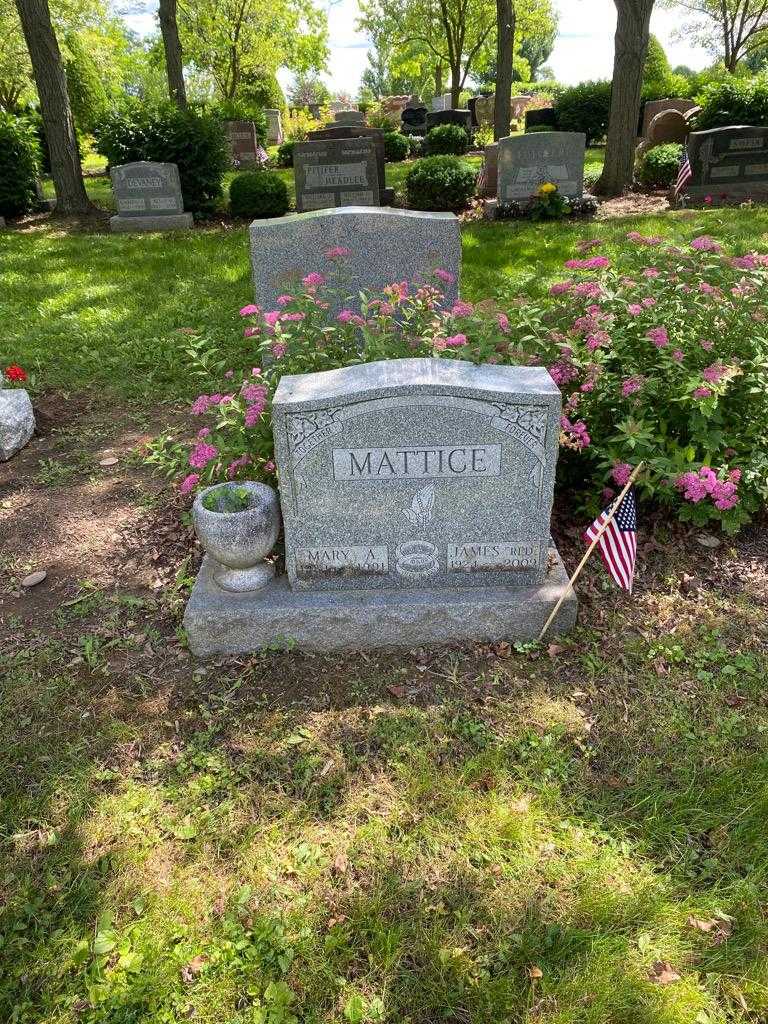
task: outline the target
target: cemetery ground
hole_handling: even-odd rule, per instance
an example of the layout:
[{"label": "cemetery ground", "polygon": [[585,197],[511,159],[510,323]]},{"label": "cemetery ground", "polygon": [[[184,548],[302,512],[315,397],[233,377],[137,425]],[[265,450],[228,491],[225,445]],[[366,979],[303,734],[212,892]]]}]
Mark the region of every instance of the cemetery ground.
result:
[{"label": "cemetery ground", "polygon": [[[579,587],[581,621],[575,633],[542,644],[323,657],[276,651],[198,664],[185,649],[179,619],[200,557],[176,499],[140,457],[142,443],[163,433],[186,438],[192,429],[185,403],[196,391],[182,350],[197,335],[208,334],[231,357],[246,350],[237,308],[251,297],[246,232],[240,228],[138,238],[69,232],[51,221],[0,235],[0,295],[5,349],[33,371],[42,434],[0,471],[1,574],[0,711],[0,1020],[53,1024],[199,1021],[276,1024],[355,1021],[700,1024],[752,1023],[768,1019],[767,790],[768,545],[764,521],[728,540],[653,518],[641,522],[638,586],[632,599],[617,594],[595,561]],[[768,210],[692,211],[581,224],[465,224],[463,294],[470,300],[510,283],[534,293],[556,277],[579,239],[603,238],[608,255],[633,230],[686,241],[705,233],[738,250],[766,248]],[[584,517],[562,500],[555,509],[555,537],[570,569],[581,555]],[[27,593],[20,580],[41,567],[49,577]]]}]

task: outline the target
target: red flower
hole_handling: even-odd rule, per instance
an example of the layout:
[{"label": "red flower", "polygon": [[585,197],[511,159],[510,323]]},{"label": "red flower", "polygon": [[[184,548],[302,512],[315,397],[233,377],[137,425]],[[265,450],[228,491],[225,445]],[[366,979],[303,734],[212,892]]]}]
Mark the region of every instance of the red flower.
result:
[{"label": "red flower", "polygon": [[12,364],[3,371],[6,378],[11,381],[23,382],[27,380],[27,374],[21,367],[15,364]]}]

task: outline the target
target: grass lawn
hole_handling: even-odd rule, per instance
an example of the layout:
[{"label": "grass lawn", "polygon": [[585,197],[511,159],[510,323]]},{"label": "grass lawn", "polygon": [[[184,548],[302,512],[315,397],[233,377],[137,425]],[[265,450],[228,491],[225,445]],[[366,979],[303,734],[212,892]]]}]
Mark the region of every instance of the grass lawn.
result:
[{"label": "grass lawn", "polygon": [[[236,309],[251,297],[245,228],[222,227],[169,237],[71,233],[46,224],[0,233],[0,360],[34,368],[42,434],[0,471],[0,1019],[15,1024],[363,1024],[755,1024],[768,1020],[768,709],[764,681],[767,662],[768,546],[764,524],[713,548],[700,545],[696,533],[655,520],[642,523],[638,587],[631,601],[611,588],[597,563],[584,574],[580,628],[553,644],[328,657],[275,653],[198,664],[185,649],[179,620],[199,556],[177,502],[141,462],[138,446],[161,431],[192,431],[179,403],[195,391],[183,352],[187,328],[208,332],[232,362],[248,357]],[[608,253],[632,229],[682,240],[707,232],[734,249],[768,249],[768,210],[754,209],[671,214],[565,225],[469,224],[463,229],[465,297],[536,290],[557,277],[578,239],[604,238]],[[579,526],[562,508],[555,531],[570,568],[580,556]],[[19,581],[37,567],[48,570],[46,581],[27,593]]]}]

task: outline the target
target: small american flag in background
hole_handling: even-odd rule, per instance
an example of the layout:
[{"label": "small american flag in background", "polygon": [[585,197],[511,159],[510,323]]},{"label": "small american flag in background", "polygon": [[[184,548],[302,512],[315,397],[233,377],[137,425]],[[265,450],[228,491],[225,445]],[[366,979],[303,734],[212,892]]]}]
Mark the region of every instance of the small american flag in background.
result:
[{"label": "small american flag in background", "polygon": [[[610,523],[599,538],[598,545],[603,562],[616,583],[623,589],[631,593],[634,575],[637,544],[637,515],[634,488],[630,488]],[[610,514],[612,506],[608,506],[584,533],[584,540],[590,543],[598,536]]]},{"label": "small american flag in background", "polygon": [[476,182],[476,191],[477,195],[482,196],[485,191],[487,183],[487,169],[485,163],[483,163]]},{"label": "small american flag in background", "polygon": [[687,147],[684,147],[674,188],[674,196],[677,198],[686,184],[693,176],[693,174]]}]

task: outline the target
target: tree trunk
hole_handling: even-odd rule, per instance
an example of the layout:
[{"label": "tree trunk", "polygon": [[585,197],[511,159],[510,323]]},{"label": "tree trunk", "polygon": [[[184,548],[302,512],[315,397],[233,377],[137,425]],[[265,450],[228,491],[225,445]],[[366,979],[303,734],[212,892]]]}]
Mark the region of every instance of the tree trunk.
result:
[{"label": "tree trunk", "polygon": [[655,0],[614,0],[617,8],[617,20],[612,91],[604,168],[597,187],[599,193],[610,196],[619,195],[632,183],[642,83],[643,68],[648,46],[650,19]]},{"label": "tree trunk", "polygon": [[497,22],[497,65],[494,114],[494,140],[496,141],[509,135],[511,116],[511,100],[515,22],[515,10],[513,0],[496,0]]},{"label": "tree trunk", "polygon": [[170,98],[180,108],[186,108],[187,101],[182,62],[182,52],[177,23],[177,0],[159,0],[159,19],[164,48],[166,73]]},{"label": "tree trunk", "polygon": [[443,67],[441,62],[438,62],[435,66],[434,74],[435,92],[435,96],[440,97],[443,92]]},{"label": "tree trunk", "polygon": [[65,215],[89,213],[94,209],[86,194],[61,55],[51,21],[47,0],[15,0],[31,61],[50,153],[51,168],[57,200],[56,212]]},{"label": "tree trunk", "polygon": [[451,68],[451,106],[454,110],[459,108],[459,101],[461,89],[461,65],[459,61],[457,65]]}]

